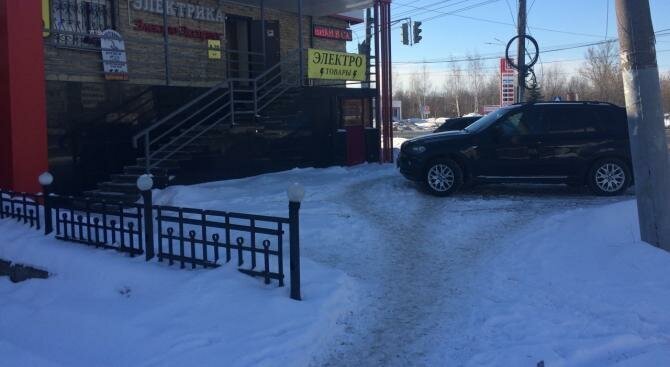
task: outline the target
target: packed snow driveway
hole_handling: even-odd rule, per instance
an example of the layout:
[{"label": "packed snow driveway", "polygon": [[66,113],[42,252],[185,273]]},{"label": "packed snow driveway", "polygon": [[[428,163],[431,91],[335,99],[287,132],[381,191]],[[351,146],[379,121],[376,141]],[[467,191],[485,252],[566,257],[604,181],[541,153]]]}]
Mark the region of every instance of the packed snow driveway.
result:
[{"label": "packed snow driveway", "polygon": [[[47,280],[14,284],[0,278],[0,310],[0,350],[9,365],[178,365],[189,364],[239,366],[535,366],[541,360],[549,366],[670,366],[670,286],[670,254],[639,242],[634,197],[600,198],[563,186],[493,186],[476,188],[449,198],[429,197],[399,175],[391,165],[370,164],[350,168],[300,169],[241,179],[187,186],[175,186],[155,192],[156,204],[285,216],[287,211],[286,185],[295,181],[305,185],[307,194],[301,208],[302,302],[290,300],[287,289],[239,274],[233,266],[189,272],[55,240],[11,221],[0,221],[0,258],[42,266],[57,275]],[[110,354],[109,345],[121,345],[128,353]]]},{"label": "packed snow driveway", "polygon": [[342,366],[387,366],[464,365],[474,352],[470,348],[472,342],[464,333],[471,306],[480,293],[475,279],[485,259],[495,255],[503,241],[537,217],[568,209],[610,203],[623,200],[598,198],[561,186],[548,187],[510,186],[486,187],[448,198],[436,198],[418,191],[416,185],[406,181],[390,169],[372,179],[355,183],[348,187],[343,198],[355,216],[368,225],[367,229],[376,239],[344,244],[335,250],[345,251],[349,258],[335,257],[325,251],[313,257],[344,271],[361,282],[360,308],[343,321],[346,333],[322,360],[315,361],[313,365]]}]

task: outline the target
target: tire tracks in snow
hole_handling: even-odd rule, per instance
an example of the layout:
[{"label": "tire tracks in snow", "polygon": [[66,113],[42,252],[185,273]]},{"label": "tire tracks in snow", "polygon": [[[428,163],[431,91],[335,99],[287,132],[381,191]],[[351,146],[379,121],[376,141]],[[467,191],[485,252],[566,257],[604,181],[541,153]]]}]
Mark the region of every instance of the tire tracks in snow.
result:
[{"label": "tire tracks in snow", "polygon": [[[479,195],[465,195],[446,198],[437,198],[418,192],[394,172],[386,176],[357,183],[351,186],[345,196],[348,204],[356,214],[365,218],[375,226],[369,229],[379,234],[379,242],[355,249],[351,256],[360,256],[365,260],[336,265],[362,283],[362,303],[360,309],[344,321],[345,335],[323,360],[312,363],[321,366],[415,366],[438,365],[458,366],[465,364],[472,354],[472,338],[465,334],[469,317],[469,305],[476,301],[477,289],[476,277],[478,267],[485,258],[494,255],[501,240],[524,226],[536,216],[548,214],[576,204],[561,197],[538,199],[499,197],[489,200]],[[393,198],[401,198],[399,206]],[[581,202],[602,202],[598,199]]]}]

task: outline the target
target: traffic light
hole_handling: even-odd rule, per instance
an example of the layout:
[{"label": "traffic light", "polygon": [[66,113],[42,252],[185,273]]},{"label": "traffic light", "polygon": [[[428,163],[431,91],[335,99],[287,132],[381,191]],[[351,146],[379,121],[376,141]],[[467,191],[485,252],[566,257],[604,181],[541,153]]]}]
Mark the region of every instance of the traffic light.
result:
[{"label": "traffic light", "polygon": [[402,43],[405,45],[409,45],[409,24],[406,22],[402,24]]},{"label": "traffic light", "polygon": [[416,22],[413,22],[413,43],[415,44],[420,42],[422,38],[421,34],[422,30],[421,28],[422,22],[418,21],[414,21]]}]

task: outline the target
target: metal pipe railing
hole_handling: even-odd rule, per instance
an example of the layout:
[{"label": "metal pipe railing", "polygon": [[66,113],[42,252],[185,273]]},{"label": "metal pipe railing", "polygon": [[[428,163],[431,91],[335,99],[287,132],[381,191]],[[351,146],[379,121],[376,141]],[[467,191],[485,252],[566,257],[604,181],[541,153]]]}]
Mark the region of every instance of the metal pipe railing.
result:
[{"label": "metal pipe railing", "polygon": [[[285,83],[281,80],[284,76],[281,67],[295,61],[294,57],[299,50],[295,50],[284,59],[254,78],[230,78],[216,85],[209,90],[163,118],[133,136],[133,145],[137,147],[139,140],[143,138],[144,144],[145,168],[148,172],[173,155],[182,148],[229,117],[234,126],[236,114],[249,113],[256,115],[273,101],[290,88],[291,83]],[[191,125],[172,140],[152,152],[151,146],[186,124],[199,114],[206,111],[227,95],[223,93],[199,108],[197,104],[204,101],[213,94],[222,89],[226,89],[228,96],[228,102]],[[235,91],[240,92],[251,92],[254,100],[247,103],[253,103],[253,111],[237,111],[235,107]],[[190,138],[180,144],[180,139],[211,118],[225,109],[229,107],[229,112]],[[169,123],[174,124],[153,139],[150,134],[157,129]],[[245,89],[236,89],[235,83],[251,84]],[[178,117],[191,108],[196,109],[185,118]],[[277,90],[274,97],[262,102],[261,100],[267,97]],[[167,151],[167,154],[155,160],[156,155]],[[265,90],[269,85],[273,85],[270,89]],[[298,76],[297,81],[301,80],[302,76]],[[253,54],[250,52],[241,52],[245,54]],[[280,81],[276,82],[279,77]]]}]

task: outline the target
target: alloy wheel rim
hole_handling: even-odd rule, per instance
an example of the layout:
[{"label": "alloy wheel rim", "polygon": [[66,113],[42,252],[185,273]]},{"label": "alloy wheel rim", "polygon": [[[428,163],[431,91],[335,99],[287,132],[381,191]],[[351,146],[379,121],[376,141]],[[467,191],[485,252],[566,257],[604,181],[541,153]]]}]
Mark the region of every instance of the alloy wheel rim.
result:
[{"label": "alloy wheel rim", "polygon": [[440,192],[444,192],[450,189],[454,185],[455,179],[454,171],[448,165],[444,164],[436,164],[431,167],[428,172],[428,183],[431,188],[436,191]]},{"label": "alloy wheel rim", "polygon": [[607,163],[600,166],[596,172],[595,176],[596,184],[600,189],[606,192],[615,192],[621,189],[625,183],[625,173],[622,167],[617,164],[613,163]]}]

